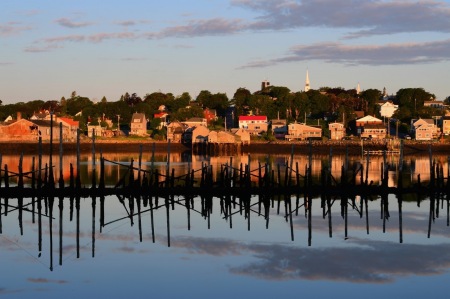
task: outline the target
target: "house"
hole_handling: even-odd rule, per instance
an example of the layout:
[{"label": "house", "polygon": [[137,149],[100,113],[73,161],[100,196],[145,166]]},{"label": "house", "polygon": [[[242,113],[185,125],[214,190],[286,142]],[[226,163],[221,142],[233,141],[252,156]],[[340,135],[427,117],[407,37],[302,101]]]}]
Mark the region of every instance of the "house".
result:
[{"label": "house", "polygon": [[429,107],[437,109],[442,109],[446,107],[444,101],[435,100],[431,100],[429,101],[424,101],[424,107]]},{"label": "house", "polygon": [[394,112],[398,110],[398,105],[393,104],[393,102],[391,101],[385,101],[387,102],[382,102],[384,103],[380,105],[380,114],[382,117],[391,118],[394,113]]},{"label": "house", "polygon": [[442,133],[445,135],[449,135],[450,133],[450,116],[443,116],[441,122],[442,120]]},{"label": "house", "polygon": [[418,140],[431,140],[437,138],[439,133],[439,129],[435,124],[434,120],[432,119],[414,119],[412,120],[411,121],[412,125],[411,126],[411,134],[415,135],[415,139]]},{"label": "house", "polygon": [[2,122],[5,123],[12,122],[13,120],[12,116],[10,115]]},{"label": "house", "polygon": [[41,111],[36,113],[36,111],[30,118],[30,120],[50,120],[50,112],[47,110],[43,111]]},{"label": "house", "polygon": [[334,123],[329,123],[328,127],[329,129],[330,135],[330,139],[333,140],[341,140],[345,137],[346,133],[346,130],[343,123],[340,123],[336,122]]},{"label": "house", "polygon": [[168,125],[167,121],[168,115],[168,113],[164,112],[154,113],[154,119],[160,119],[160,123],[157,129],[162,129],[162,128],[167,126]]},{"label": "house", "polygon": [[250,144],[250,133],[244,129],[240,128],[236,128],[231,130],[231,131],[236,137],[236,142],[240,142],[242,144]]},{"label": "house", "polygon": [[[52,138],[53,141],[59,141],[60,137],[60,124],[55,121],[45,120],[29,120],[37,127],[38,133],[38,137],[40,136],[43,142],[44,141],[48,141]],[[69,127],[63,124],[62,127],[62,134],[63,140],[67,140],[70,131]]]},{"label": "house", "polygon": [[285,139],[289,141],[296,140],[321,139],[322,135],[322,129],[318,127],[313,126],[309,126],[302,123],[293,123],[288,125],[288,133],[285,137]]},{"label": "house", "polygon": [[147,136],[147,120],[145,114],[141,113],[134,113],[132,116],[130,127],[130,134],[132,135],[143,136]]},{"label": "house", "polygon": [[63,126],[68,128],[67,132],[68,132],[67,136],[64,136],[64,140],[69,140],[73,141],[76,140],[79,127],[79,121],[75,121],[71,118],[63,117],[59,117],[56,119],[56,123],[62,123]]},{"label": "house", "polygon": [[268,125],[267,116],[239,116],[239,128],[243,129],[250,133],[250,135],[257,135],[262,133],[263,132],[267,132],[268,128]]},{"label": "house", "polygon": [[272,131],[275,137],[277,138],[284,139],[284,138],[288,131],[286,119],[273,119],[275,120],[271,120],[271,125]]},{"label": "house", "polygon": [[34,141],[38,140],[38,132],[39,132],[38,128],[35,124],[28,120],[24,119],[18,119],[18,120],[5,123],[2,125],[0,125],[0,140],[5,141]]},{"label": "house", "polygon": [[359,135],[361,135],[364,131],[365,126],[374,124],[374,125],[378,124],[382,124],[383,122],[382,120],[377,118],[370,115],[366,115],[368,116],[365,116],[356,120],[356,133]]},{"label": "house", "polygon": [[189,128],[193,127],[202,126],[207,127],[207,122],[206,118],[202,118],[194,117],[182,122],[182,123],[186,124]]},{"label": "house", "polygon": [[95,124],[90,123],[90,124],[87,125],[87,136],[91,138],[94,136],[99,137],[104,136],[103,130],[107,128],[102,128],[100,124],[99,123]]},{"label": "house", "polygon": [[167,125],[167,141],[173,142],[176,143],[180,143],[182,142],[182,138],[185,131],[188,127],[184,124],[179,122],[171,122],[171,123]]},{"label": "house", "polygon": [[386,133],[387,131],[386,126],[382,123],[372,123],[370,124],[366,124],[360,136],[361,138],[376,139],[382,139],[386,137]]},{"label": "house", "polygon": [[200,143],[207,142],[208,140],[208,136],[210,133],[210,131],[207,127],[203,126],[199,126],[195,127],[188,127],[184,132],[182,136],[182,142],[185,143]]},{"label": "house", "polygon": [[209,125],[212,122],[217,120],[218,119],[216,110],[215,109],[211,109],[207,108],[203,110],[203,115]]},{"label": "house", "polygon": [[225,131],[211,131],[208,136],[208,142],[211,143],[236,143],[236,136],[233,134],[229,132]]},{"label": "house", "polygon": [[434,131],[433,127],[428,125],[421,125],[415,129],[415,139],[418,140],[432,140],[434,137],[435,139]]}]

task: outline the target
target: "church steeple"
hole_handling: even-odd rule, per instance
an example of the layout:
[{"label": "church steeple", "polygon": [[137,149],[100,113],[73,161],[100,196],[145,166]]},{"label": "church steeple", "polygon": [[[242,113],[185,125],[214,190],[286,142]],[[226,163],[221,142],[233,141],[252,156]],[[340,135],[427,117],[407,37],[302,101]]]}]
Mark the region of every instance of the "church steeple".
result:
[{"label": "church steeple", "polygon": [[306,92],[310,90],[310,84],[309,73],[307,69],[306,73],[306,77],[304,91]]},{"label": "church steeple", "polygon": [[359,95],[361,91],[359,81],[356,88],[356,94]]}]

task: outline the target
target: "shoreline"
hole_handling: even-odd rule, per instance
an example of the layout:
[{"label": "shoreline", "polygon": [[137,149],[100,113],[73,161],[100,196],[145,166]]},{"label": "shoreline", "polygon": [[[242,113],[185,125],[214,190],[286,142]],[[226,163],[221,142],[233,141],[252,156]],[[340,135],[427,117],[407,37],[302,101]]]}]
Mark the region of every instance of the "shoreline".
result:
[{"label": "shoreline", "polygon": [[[320,154],[327,155],[331,152],[334,154],[340,154],[361,155],[363,151],[381,151],[388,150],[385,142],[375,141],[340,141],[321,141],[303,142],[287,142],[278,141],[274,142],[253,142],[249,145],[245,145],[241,146],[241,154],[291,154],[293,149],[295,154]],[[132,140],[128,141],[100,140],[95,140],[95,151],[107,153],[138,153],[142,144],[142,152],[150,152],[154,149],[156,153],[167,153],[169,149],[169,145],[167,142],[155,141]],[[403,155],[418,155],[429,154],[430,148],[433,154],[450,154],[450,143],[428,142],[406,141],[403,147]],[[37,155],[39,150],[37,142],[0,142],[0,155],[18,154]],[[179,143],[170,143],[170,152],[191,152],[191,146]],[[63,142],[63,153],[76,153],[78,145],[74,142]],[[92,142],[82,141],[80,144],[80,153],[88,153],[92,152]],[[42,150],[44,154],[49,152],[50,148],[50,142],[42,142]],[[58,155],[60,146],[59,141],[53,144],[53,153]],[[363,149],[360,147],[363,143]]]}]

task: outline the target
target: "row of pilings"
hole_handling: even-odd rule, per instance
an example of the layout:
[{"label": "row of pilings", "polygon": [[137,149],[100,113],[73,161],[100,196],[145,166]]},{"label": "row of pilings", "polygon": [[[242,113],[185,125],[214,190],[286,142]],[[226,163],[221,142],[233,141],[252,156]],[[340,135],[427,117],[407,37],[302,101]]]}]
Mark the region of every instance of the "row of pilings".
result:
[{"label": "row of pilings", "polygon": [[[193,170],[189,165],[187,173],[175,175],[175,171],[170,166],[170,141],[168,145],[166,171],[160,171],[154,165],[155,144],[152,150],[152,160],[150,169],[142,169],[142,144],[140,150],[138,165],[133,160],[130,165],[121,165],[127,168],[130,177],[125,174],[113,187],[105,185],[104,162],[120,164],[116,162],[105,160],[100,152],[100,180],[96,182],[96,175],[92,175],[92,181],[90,186],[82,188],[80,177],[80,138],[77,134],[77,149],[76,172],[73,165],[69,164],[70,176],[69,182],[65,182],[63,176],[63,154],[62,138],[60,138],[59,163],[59,180],[55,181],[52,148],[50,145],[49,162],[44,165],[42,161],[42,142],[40,138],[38,144],[38,159],[32,158],[32,170],[24,171],[22,165],[23,154],[19,159],[18,172],[11,172],[6,164],[0,170],[0,197],[28,196],[37,192],[51,192],[58,196],[66,196],[75,192],[83,196],[97,195],[125,194],[131,192],[181,195],[188,194],[192,196],[206,192],[214,196],[228,194],[236,196],[246,194],[275,196],[284,194],[339,195],[344,194],[351,196],[362,194],[400,194],[409,193],[448,192],[450,187],[449,177],[450,169],[448,167],[446,178],[442,162],[438,163],[433,159],[431,145],[429,149],[430,179],[426,184],[422,183],[419,173],[415,184],[404,186],[403,165],[403,159],[401,150],[398,165],[393,165],[387,162],[385,151],[381,170],[381,183],[376,185],[368,181],[368,170],[371,156],[369,152],[361,158],[361,162],[350,165],[347,152],[340,177],[332,177],[331,168],[333,156],[332,148],[330,148],[329,165],[324,165],[320,177],[313,185],[313,177],[311,169],[313,148],[310,142],[309,157],[309,162],[305,165],[294,164],[295,145],[292,145],[291,156],[282,166],[285,173],[281,173],[280,165],[271,165],[268,161],[263,165],[259,162],[255,169],[250,168],[250,156],[247,164],[236,167],[230,157],[230,163],[222,164],[221,169],[213,170],[211,165],[204,165],[201,169]],[[395,167],[398,171],[396,187],[388,187],[388,170]],[[95,134],[92,140],[93,168],[95,172],[96,154]],[[17,176],[17,186],[10,186],[10,179]],[[23,186],[25,177],[31,182],[27,187]],[[0,165],[2,165],[2,157],[0,153]],[[133,177],[138,172],[138,179]],[[59,131],[62,135],[62,125]]]}]

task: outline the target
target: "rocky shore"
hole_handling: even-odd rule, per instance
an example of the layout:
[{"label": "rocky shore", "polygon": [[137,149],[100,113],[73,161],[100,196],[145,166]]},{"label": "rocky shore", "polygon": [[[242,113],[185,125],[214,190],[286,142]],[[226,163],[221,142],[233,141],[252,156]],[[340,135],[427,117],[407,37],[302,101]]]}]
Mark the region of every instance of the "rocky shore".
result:
[{"label": "rocky shore", "polygon": [[[385,141],[353,141],[326,141],[300,142],[286,142],[282,141],[272,142],[253,142],[249,145],[245,145],[241,147],[242,154],[290,154],[293,148],[295,154],[325,154],[329,154],[331,150],[335,154],[344,154],[347,152],[352,155],[360,155],[363,151],[382,151],[391,149]],[[131,152],[139,152],[141,144],[144,152],[151,152],[154,148],[157,153],[167,152],[169,148],[169,144],[165,142],[134,140],[121,141],[107,140],[99,140],[95,142],[95,148],[97,152],[111,153],[112,152],[124,153]],[[408,140],[404,142],[403,150],[404,155],[420,155],[429,153],[430,145],[433,154],[450,154],[450,143],[430,142],[420,142]],[[38,155],[38,143],[34,142],[2,142],[0,145],[0,154],[4,155],[15,154]],[[178,143],[170,143],[170,152],[183,152],[192,150],[190,146]],[[80,143],[80,149],[82,153],[87,153],[92,152],[92,142],[84,141]],[[76,153],[76,143],[63,143],[63,149],[64,153]],[[42,144],[43,154],[48,153],[51,145],[47,142]],[[55,153],[59,153],[59,143],[53,143],[53,149]]]}]

